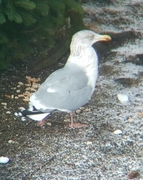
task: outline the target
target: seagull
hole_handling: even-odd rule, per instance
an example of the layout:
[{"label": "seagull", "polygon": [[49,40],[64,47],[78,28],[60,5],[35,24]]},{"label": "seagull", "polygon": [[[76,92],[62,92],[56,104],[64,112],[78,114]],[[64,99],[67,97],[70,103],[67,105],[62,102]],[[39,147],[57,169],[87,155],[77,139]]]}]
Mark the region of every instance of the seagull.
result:
[{"label": "seagull", "polygon": [[70,113],[70,119],[71,121],[69,127],[74,128],[79,128],[84,126],[83,124],[74,122],[74,112],[79,108],[87,103],[91,98],[95,88],[96,83],[98,76],[98,57],[96,52],[92,46],[95,43],[99,41],[107,41],[111,40],[111,37],[107,35],[101,35],[94,32],[90,30],[81,30],[73,35],[70,46],[70,54],[64,67],[53,72],[45,81],[34,94],[30,97],[29,108],[21,111],[22,116],[28,117],[33,120],[41,122],[53,111],[57,110],[65,112]]}]

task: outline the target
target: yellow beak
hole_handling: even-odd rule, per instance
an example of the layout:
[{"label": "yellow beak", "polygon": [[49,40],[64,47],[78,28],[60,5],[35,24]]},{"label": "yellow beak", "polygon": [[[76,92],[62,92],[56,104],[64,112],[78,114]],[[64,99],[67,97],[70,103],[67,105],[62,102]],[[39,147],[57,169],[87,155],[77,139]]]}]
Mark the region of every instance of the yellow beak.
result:
[{"label": "yellow beak", "polygon": [[111,39],[112,38],[108,35],[100,35],[102,36],[98,37],[98,41],[110,41]]}]

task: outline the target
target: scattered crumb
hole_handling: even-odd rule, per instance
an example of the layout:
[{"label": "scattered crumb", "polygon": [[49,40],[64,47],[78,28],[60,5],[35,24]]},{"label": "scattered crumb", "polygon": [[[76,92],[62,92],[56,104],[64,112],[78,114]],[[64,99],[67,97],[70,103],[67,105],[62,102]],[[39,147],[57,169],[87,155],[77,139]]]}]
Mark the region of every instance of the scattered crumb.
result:
[{"label": "scattered crumb", "polygon": [[23,101],[28,102],[29,102],[29,98],[24,98]]},{"label": "scattered crumb", "polygon": [[5,94],[5,95],[6,98],[10,98],[11,100],[11,95]]},{"label": "scattered crumb", "polygon": [[30,87],[32,85],[30,84],[24,84],[25,86]]},{"label": "scattered crumb", "polygon": [[31,89],[30,90],[35,92],[36,90],[36,89],[31,87]]},{"label": "scattered crumb", "polygon": [[24,94],[19,94],[18,97],[24,97]]},{"label": "scattered crumb", "polygon": [[30,91],[31,89],[31,87],[27,87],[26,90],[26,91]]},{"label": "scattered crumb", "polygon": [[25,110],[25,108],[23,107],[19,107],[19,110]]}]

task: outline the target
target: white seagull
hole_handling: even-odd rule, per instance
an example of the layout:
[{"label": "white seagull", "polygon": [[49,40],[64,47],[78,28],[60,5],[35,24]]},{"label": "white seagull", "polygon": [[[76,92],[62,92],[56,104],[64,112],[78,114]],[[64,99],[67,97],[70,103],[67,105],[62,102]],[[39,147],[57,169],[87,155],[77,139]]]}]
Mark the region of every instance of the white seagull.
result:
[{"label": "white seagull", "polygon": [[73,122],[73,112],[79,108],[87,103],[91,98],[94,91],[96,82],[98,75],[98,59],[97,54],[92,45],[98,41],[107,41],[111,40],[110,36],[106,35],[100,35],[90,30],[81,30],[73,35],[72,40],[70,46],[70,54],[68,59],[64,67],[60,69],[53,72],[30,98],[29,109],[21,112],[22,116],[26,116],[33,120],[37,121],[41,121],[49,115],[52,111],[57,110],[70,113],[71,122],[69,126],[75,128],[79,128],[83,126],[83,124]]}]

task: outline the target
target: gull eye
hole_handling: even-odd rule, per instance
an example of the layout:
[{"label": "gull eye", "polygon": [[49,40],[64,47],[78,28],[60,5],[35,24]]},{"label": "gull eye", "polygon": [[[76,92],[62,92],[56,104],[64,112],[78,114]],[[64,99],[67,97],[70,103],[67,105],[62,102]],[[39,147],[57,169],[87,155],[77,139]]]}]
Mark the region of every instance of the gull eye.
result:
[{"label": "gull eye", "polygon": [[93,39],[94,37],[94,35],[89,35],[89,39]]}]

